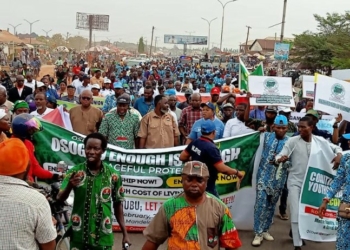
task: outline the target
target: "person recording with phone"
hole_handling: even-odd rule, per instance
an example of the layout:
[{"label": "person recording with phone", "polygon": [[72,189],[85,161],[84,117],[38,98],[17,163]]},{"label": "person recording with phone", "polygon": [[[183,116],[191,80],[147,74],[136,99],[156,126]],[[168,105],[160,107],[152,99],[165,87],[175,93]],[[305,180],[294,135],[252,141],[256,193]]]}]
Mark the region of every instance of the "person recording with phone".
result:
[{"label": "person recording with phone", "polygon": [[107,140],[101,133],[91,133],[84,140],[84,144],[86,161],[73,167],[72,169],[68,171],[66,176],[62,183],[60,191],[57,197],[58,200],[63,202],[67,200],[72,189],[74,193],[74,200],[71,218],[67,231],[66,236],[70,237],[70,243],[71,249],[84,249],[107,250],[112,250],[114,239],[112,228],[113,217],[112,216],[112,204],[114,209],[114,214],[121,230],[123,234],[122,244],[124,248],[131,245],[125,226],[123,208],[122,202],[124,201],[124,190],[122,183],[121,175],[113,168],[109,164],[102,162],[101,158],[107,147]]}]

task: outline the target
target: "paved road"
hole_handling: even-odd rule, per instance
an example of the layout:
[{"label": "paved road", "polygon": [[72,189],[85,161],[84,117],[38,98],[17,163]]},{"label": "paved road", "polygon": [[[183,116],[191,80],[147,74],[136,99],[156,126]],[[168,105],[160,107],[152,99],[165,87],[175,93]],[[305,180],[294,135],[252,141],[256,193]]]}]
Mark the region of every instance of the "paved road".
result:
[{"label": "paved road", "polygon": [[[274,220],[274,223],[270,231],[271,235],[273,235],[276,241],[270,242],[264,241],[259,248],[253,247],[251,246],[251,242],[253,238],[253,233],[250,231],[240,231],[239,234],[243,244],[242,248],[239,250],[249,250],[253,249],[268,250],[292,250],[294,249],[291,238],[290,239],[288,235],[290,227],[290,221],[282,221],[276,216]],[[335,243],[318,243],[314,242],[306,241],[306,245],[301,249],[306,250],[328,250],[335,249]],[[130,238],[133,244],[130,249],[141,250],[145,240],[141,233],[130,233]],[[117,233],[115,235],[115,246],[112,250],[120,250],[122,235],[123,234]],[[166,246],[163,244],[158,250],[166,250]]]}]

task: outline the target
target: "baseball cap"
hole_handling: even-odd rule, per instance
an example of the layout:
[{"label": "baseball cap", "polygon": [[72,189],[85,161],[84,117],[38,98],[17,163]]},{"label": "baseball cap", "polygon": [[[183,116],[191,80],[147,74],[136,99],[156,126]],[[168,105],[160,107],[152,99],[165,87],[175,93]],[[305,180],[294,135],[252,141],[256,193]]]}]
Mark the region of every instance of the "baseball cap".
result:
[{"label": "baseball cap", "polygon": [[214,104],[213,104],[210,102],[205,102],[207,103],[203,103],[200,105],[203,109],[204,106],[206,106],[213,110],[214,112],[215,108]]},{"label": "baseball cap", "polygon": [[39,82],[36,83],[37,87],[37,88],[46,87],[46,85],[42,82],[37,81]]},{"label": "baseball cap", "polygon": [[25,172],[28,166],[29,162],[29,153],[26,147],[23,142],[19,139],[15,138],[11,138],[0,143],[0,153],[1,157],[0,166],[0,175],[11,176]]},{"label": "baseball cap", "polygon": [[57,104],[57,101],[55,97],[51,95],[47,98],[47,102]]},{"label": "baseball cap", "polygon": [[130,104],[130,96],[127,94],[124,94],[120,95],[117,99],[117,103],[120,104],[118,103],[123,104]]},{"label": "baseball cap", "polygon": [[277,113],[277,107],[273,106],[269,106],[264,110],[267,112],[273,112]]},{"label": "baseball cap", "polygon": [[169,89],[167,90],[166,90],[164,94],[169,96],[176,95],[176,93],[175,89]]},{"label": "baseball cap", "polygon": [[206,120],[204,120],[201,124],[201,132],[207,134],[211,133],[216,130],[215,124],[212,120],[208,119]]},{"label": "baseball cap", "polygon": [[114,89],[119,89],[123,88],[122,83],[118,81],[119,82],[114,82],[113,85]]},{"label": "baseball cap", "polygon": [[91,89],[100,89],[100,88],[99,84],[93,84],[91,87]]},{"label": "baseball cap", "polygon": [[350,133],[346,134],[343,134],[342,137],[347,140],[350,140]]},{"label": "baseball cap", "polygon": [[220,92],[220,88],[216,87],[215,87],[213,88],[212,88],[210,93],[212,94],[210,95],[219,95],[221,91]]},{"label": "baseball cap", "polygon": [[223,93],[230,93],[230,86],[224,86],[223,89]]},{"label": "baseball cap", "polygon": [[207,178],[209,177],[209,172],[208,167],[204,163],[197,161],[188,161],[190,162],[186,162],[182,170],[182,174],[191,176],[195,176]]},{"label": "baseball cap", "polygon": [[312,116],[313,116],[318,119],[320,118],[320,117],[319,113],[315,110],[313,109],[311,109],[307,111],[306,116],[309,116],[307,115]]},{"label": "baseball cap", "polygon": [[186,95],[192,95],[193,94],[193,90],[191,89],[186,89],[185,94]]},{"label": "baseball cap", "polygon": [[285,107],[279,106],[278,109],[278,111],[285,113],[288,113],[292,112],[291,108],[289,107]]},{"label": "baseball cap", "polygon": [[223,108],[221,109],[230,108],[234,109],[234,107],[231,103],[227,103],[221,107]]},{"label": "baseball cap", "polygon": [[104,83],[111,83],[111,80],[107,78],[105,78],[104,81]]},{"label": "baseball cap", "polygon": [[274,124],[278,126],[278,125],[281,126],[286,126],[288,125],[288,121],[286,117],[287,116],[281,115],[277,115],[274,121]]}]

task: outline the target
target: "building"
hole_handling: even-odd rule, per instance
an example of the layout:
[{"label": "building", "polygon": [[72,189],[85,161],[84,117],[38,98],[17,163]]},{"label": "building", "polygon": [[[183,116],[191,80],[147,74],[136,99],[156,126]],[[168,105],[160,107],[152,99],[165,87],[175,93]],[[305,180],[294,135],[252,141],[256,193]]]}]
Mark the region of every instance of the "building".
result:
[{"label": "building", "polygon": [[[264,55],[267,54],[272,54],[274,51],[275,43],[278,42],[279,42],[279,37],[267,37],[264,39],[260,39],[252,40],[248,41],[248,45],[249,49],[247,51],[248,55],[249,54],[259,53]],[[241,53],[245,53],[245,51],[246,43],[244,42],[240,44],[240,49]],[[295,40],[292,38],[284,38],[284,41],[288,41],[290,42]]]}]

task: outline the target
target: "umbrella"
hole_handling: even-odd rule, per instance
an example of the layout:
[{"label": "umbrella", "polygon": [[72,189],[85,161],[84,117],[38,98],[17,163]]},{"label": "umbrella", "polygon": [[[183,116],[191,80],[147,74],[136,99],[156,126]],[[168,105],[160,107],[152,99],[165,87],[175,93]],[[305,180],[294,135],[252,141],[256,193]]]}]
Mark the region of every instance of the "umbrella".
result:
[{"label": "umbrella", "polygon": [[131,55],[131,53],[125,50],[121,50],[120,53],[122,55]]},{"label": "umbrella", "polygon": [[260,54],[257,58],[260,60],[265,60],[265,56],[261,55]]},{"label": "umbrella", "polygon": [[63,46],[58,46],[56,49],[57,52],[69,52],[69,49],[67,47]]}]

